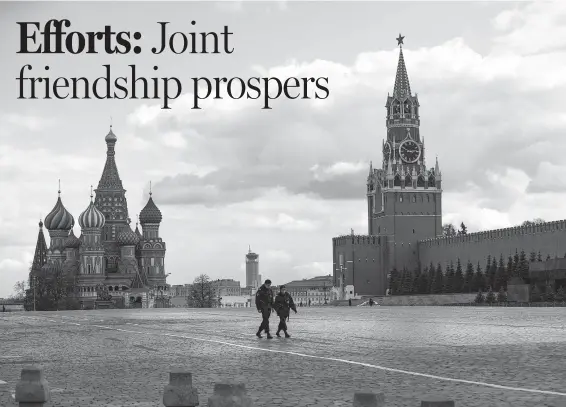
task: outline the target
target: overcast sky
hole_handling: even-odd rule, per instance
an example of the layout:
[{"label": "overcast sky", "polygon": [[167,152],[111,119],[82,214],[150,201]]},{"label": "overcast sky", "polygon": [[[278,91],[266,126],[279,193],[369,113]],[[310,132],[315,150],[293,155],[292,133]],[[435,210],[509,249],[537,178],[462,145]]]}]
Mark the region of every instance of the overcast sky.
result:
[{"label": "overcast sky", "polygon": [[[167,244],[166,267],[171,284],[189,283],[203,272],[214,278],[233,278],[245,284],[244,257],[249,244],[260,256],[260,274],[277,284],[332,272],[332,237],[350,232],[367,233],[365,183],[370,159],[380,163],[387,92],[392,92],[398,55],[395,39],[400,31],[405,37],[404,54],[413,93],[417,91],[421,105],[421,134],[425,137],[428,166],[433,166],[437,154],[443,175],[443,222],[465,223],[471,231],[511,226],[536,217],[548,220],[563,219],[566,211],[566,109],[566,2],[526,3],[322,2],[218,3],[112,3],[0,3],[0,191],[0,297],[9,295],[16,280],[26,279],[35,248],[39,220],[53,208],[57,198],[57,179],[61,179],[63,203],[76,219],[88,205],[90,185],[98,184],[105,160],[105,138],[111,119],[117,136],[116,157],[132,220],[146,203],[151,179],[154,199],[164,215],[159,233]],[[159,65],[160,76],[175,76],[186,81],[193,76],[298,76],[328,76],[331,95],[323,104],[305,100],[275,101],[273,110],[260,110],[260,102],[215,101],[199,111],[190,110],[182,97],[170,111],[160,110],[156,101],[16,100],[18,92],[15,79],[21,67],[29,62],[39,74],[48,63],[51,76],[84,76],[94,79],[103,73],[102,65],[110,63],[116,73],[123,73],[128,64],[136,64],[142,73],[153,74],[152,65]],[[18,55],[18,21],[45,21],[50,18],[69,18],[76,30],[97,31],[108,23],[116,30],[142,31],[144,52],[138,55]],[[220,31],[226,24],[234,34],[232,55],[151,55],[147,50],[158,43],[158,21],[169,21],[176,30],[188,32],[194,19],[198,29]]]}]

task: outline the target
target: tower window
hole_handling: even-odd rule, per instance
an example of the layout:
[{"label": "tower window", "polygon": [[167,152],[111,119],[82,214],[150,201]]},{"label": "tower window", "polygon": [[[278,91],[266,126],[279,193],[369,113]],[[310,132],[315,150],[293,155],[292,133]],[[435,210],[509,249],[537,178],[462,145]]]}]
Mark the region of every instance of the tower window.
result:
[{"label": "tower window", "polygon": [[412,230],[414,235],[415,232],[415,229]]},{"label": "tower window", "polygon": [[416,197],[414,194],[412,197],[412,202],[415,203],[416,201]]},{"label": "tower window", "polygon": [[403,196],[401,195],[399,195],[399,202],[403,202]]},{"label": "tower window", "polygon": [[401,186],[401,178],[399,174],[397,174],[394,179],[394,186],[399,187]]}]

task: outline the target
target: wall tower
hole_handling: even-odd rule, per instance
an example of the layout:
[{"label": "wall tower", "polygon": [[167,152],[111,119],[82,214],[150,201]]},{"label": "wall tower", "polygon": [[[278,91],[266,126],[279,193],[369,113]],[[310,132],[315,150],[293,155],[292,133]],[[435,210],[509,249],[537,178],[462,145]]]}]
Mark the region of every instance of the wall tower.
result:
[{"label": "wall tower", "polygon": [[368,235],[378,235],[382,244],[381,267],[386,270],[407,268],[412,269],[418,265],[417,240],[434,237],[442,234],[441,175],[437,159],[434,168],[426,169],[424,139],[420,133],[420,105],[416,94],[412,95],[402,48],[404,37],[400,35],[397,39],[400,48],[396,76],[392,94],[387,97],[386,106],[386,123],[387,135],[382,145],[381,169],[375,169],[370,162],[370,171],[367,181],[367,191]]},{"label": "wall tower", "polygon": [[140,213],[139,218],[142,228],[142,239],[140,242],[140,266],[147,277],[148,282],[152,286],[166,286],[166,277],[164,265],[164,260],[166,248],[165,243],[159,235],[159,227],[162,220],[162,216],[161,212],[152,199],[151,183],[150,184],[149,200]]}]

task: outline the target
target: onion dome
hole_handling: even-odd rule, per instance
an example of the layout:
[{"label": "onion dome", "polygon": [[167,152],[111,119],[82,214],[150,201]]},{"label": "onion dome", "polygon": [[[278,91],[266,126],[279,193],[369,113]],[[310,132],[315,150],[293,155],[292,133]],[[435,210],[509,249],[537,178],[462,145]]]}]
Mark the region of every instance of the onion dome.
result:
[{"label": "onion dome", "polygon": [[110,129],[108,134],[106,135],[105,140],[108,143],[114,143],[117,141],[117,137],[116,136],[113,132],[112,130],[112,126],[110,126]]},{"label": "onion dome", "polygon": [[62,203],[60,194],[60,190],[58,191],[59,195],[56,204],[49,214],[44,218],[44,224],[47,230],[51,231],[56,230],[67,231],[71,229],[74,224],[74,220],[73,216],[69,213]]},{"label": "onion dome", "polygon": [[117,237],[117,241],[120,245],[125,246],[135,246],[140,241],[139,237],[136,233],[132,231],[129,225],[130,221],[129,217],[128,219],[128,225],[123,231],[119,233]]},{"label": "onion dome", "polygon": [[139,219],[141,224],[151,224],[160,223],[162,220],[162,216],[161,212],[155,204],[152,198],[152,194],[150,191],[150,197],[146,205],[140,213]]},{"label": "onion dome", "polygon": [[74,234],[73,229],[71,229],[69,236],[65,239],[64,244],[65,247],[68,248],[76,249],[80,247],[81,241]]},{"label": "onion dome", "polygon": [[97,228],[99,229],[103,227],[105,223],[105,217],[103,213],[95,207],[94,203],[91,195],[91,201],[89,205],[85,211],[79,216],[78,220],[79,224],[82,229],[89,228]]}]

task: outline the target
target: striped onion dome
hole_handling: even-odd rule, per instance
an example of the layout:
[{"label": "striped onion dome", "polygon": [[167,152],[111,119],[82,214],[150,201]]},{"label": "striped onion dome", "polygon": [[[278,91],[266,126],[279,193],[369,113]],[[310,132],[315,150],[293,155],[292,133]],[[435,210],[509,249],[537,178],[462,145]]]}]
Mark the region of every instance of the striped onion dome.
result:
[{"label": "striped onion dome", "polygon": [[119,233],[117,237],[117,241],[120,245],[125,246],[135,246],[140,241],[139,237],[135,232],[131,230],[130,226],[129,225],[120,233]]},{"label": "striped onion dome", "polygon": [[78,220],[79,224],[82,229],[89,228],[99,228],[99,229],[103,227],[105,223],[105,217],[103,213],[95,207],[94,202],[91,200],[90,204],[84,212],[79,216]]},{"label": "striped onion dome", "polygon": [[71,248],[76,249],[80,247],[81,241],[74,234],[73,229],[71,229],[69,236],[66,238],[64,244],[66,248]]},{"label": "striped onion dome", "polygon": [[57,230],[67,231],[71,229],[74,224],[74,219],[72,215],[67,210],[62,203],[60,195],[54,207],[49,214],[45,217],[44,222],[46,229],[50,231]]},{"label": "striped onion dome", "polygon": [[146,205],[140,213],[139,218],[140,222],[142,225],[150,223],[151,224],[160,223],[162,220],[162,216],[161,212],[156,205],[153,200],[150,191],[150,197]]}]

